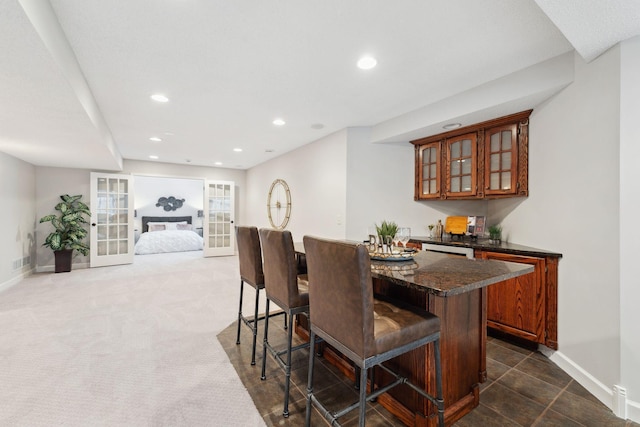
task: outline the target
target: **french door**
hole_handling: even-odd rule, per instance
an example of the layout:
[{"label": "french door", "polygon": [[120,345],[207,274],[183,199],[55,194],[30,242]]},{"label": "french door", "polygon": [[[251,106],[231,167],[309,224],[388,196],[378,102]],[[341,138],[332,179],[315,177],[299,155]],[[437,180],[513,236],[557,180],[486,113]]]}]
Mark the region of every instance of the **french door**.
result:
[{"label": "french door", "polygon": [[204,256],[224,256],[233,255],[235,250],[234,212],[235,202],[235,186],[234,182],[228,181],[207,181],[205,185],[205,199],[203,228],[204,248]]},{"label": "french door", "polygon": [[91,172],[91,201],[90,254],[90,266],[94,267],[133,263],[134,257],[133,184],[132,175],[99,173]]}]

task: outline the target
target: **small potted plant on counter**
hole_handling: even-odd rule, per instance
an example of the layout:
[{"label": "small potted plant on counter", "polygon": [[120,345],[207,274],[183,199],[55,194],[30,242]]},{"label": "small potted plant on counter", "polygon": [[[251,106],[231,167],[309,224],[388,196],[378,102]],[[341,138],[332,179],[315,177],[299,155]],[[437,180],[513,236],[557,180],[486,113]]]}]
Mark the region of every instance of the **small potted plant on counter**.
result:
[{"label": "small potted plant on counter", "polygon": [[66,194],[60,196],[62,201],[55,206],[55,210],[60,213],[45,216],[40,219],[39,223],[51,222],[55,230],[47,236],[43,245],[50,248],[54,251],[55,261],[55,272],[67,272],[71,271],[71,264],[73,251],[76,250],[86,256],[89,254],[89,245],[83,241],[87,235],[87,231],[84,227],[88,222],[84,215],[90,217],[91,213],[87,205],[80,201],[82,195],[70,196]]},{"label": "small potted plant on counter", "polygon": [[398,231],[398,227],[396,223],[391,221],[385,221],[383,220],[380,226],[375,225],[377,233],[379,237],[379,244],[390,245],[396,235],[397,231]]},{"label": "small potted plant on counter", "polygon": [[489,243],[499,244],[501,241],[502,228],[499,224],[497,225],[493,225],[489,227],[488,226],[489,238]]}]

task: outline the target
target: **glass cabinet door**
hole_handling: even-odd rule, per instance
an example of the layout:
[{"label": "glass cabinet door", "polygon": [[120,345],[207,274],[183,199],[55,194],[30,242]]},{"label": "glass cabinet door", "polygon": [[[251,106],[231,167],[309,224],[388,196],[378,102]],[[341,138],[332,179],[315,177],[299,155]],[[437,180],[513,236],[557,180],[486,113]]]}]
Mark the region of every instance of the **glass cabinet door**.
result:
[{"label": "glass cabinet door", "polygon": [[447,165],[446,178],[446,194],[448,197],[473,196],[477,193],[477,138],[476,133],[471,133],[452,138],[446,140]]},{"label": "glass cabinet door", "polygon": [[441,191],[440,189],[441,161],[440,157],[441,153],[441,142],[435,142],[417,147],[419,151],[418,156],[419,167],[418,186],[418,194],[416,195],[418,199],[423,199],[440,198]]},{"label": "glass cabinet door", "polygon": [[517,128],[516,124],[511,124],[490,129],[485,132],[485,191],[487,195],[504,194],[515,194],[517,190],[516,185],[518,166],[517,133]]}]

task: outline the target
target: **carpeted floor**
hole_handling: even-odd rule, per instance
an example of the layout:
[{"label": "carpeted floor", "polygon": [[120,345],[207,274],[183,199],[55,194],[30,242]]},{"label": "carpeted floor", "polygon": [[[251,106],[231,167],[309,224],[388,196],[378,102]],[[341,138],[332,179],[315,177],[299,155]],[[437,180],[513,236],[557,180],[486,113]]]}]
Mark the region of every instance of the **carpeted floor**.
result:
[{"label": "carpeted floor", "polygon": [[[264,422],[215,335],[236,321],[239,281],[236,257],[202,258],[200,252],[185,253],[137,256],[133,265],[74,270],[69,273],[35,274],[0,294],[0,426],[265,426]],[[245,300],[252,301],[253,289],[249,287]]]}]

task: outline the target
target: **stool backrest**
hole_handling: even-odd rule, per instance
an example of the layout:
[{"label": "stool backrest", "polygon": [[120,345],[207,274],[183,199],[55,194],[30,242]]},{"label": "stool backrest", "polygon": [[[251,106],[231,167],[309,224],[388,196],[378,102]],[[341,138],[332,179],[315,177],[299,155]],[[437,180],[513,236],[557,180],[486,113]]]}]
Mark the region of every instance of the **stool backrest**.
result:
[{"label": "stool backrest", "polygon": [[[284,230],[279,230],[262,228],[259,232],[263,250],[264,264],[265,288],[268,298],[283,308],[290,307],[296,307],[300,305],[297,277],[297,266],[294,247],[291,232]],[[286,307],[282,307],[283,303]]]},{"label": "stool backrest", "polygon": [[374,303],[371,273],[371,263],[367,248],[363,245],[304,236],[304,245],[307,262],[309,285],[309,300],[310,320],[314,328],[320,330],[344,346],[360,358],[365,358],[375,353],[374,344]]},{"label": "stool backrest", "polygon": [[255,286],[260,286],[264,284],[264,279],[262,258],[260,241],[257,227],[253,226],[236,226],[236,239],[238,250],[239,265],[241,279]]}]

